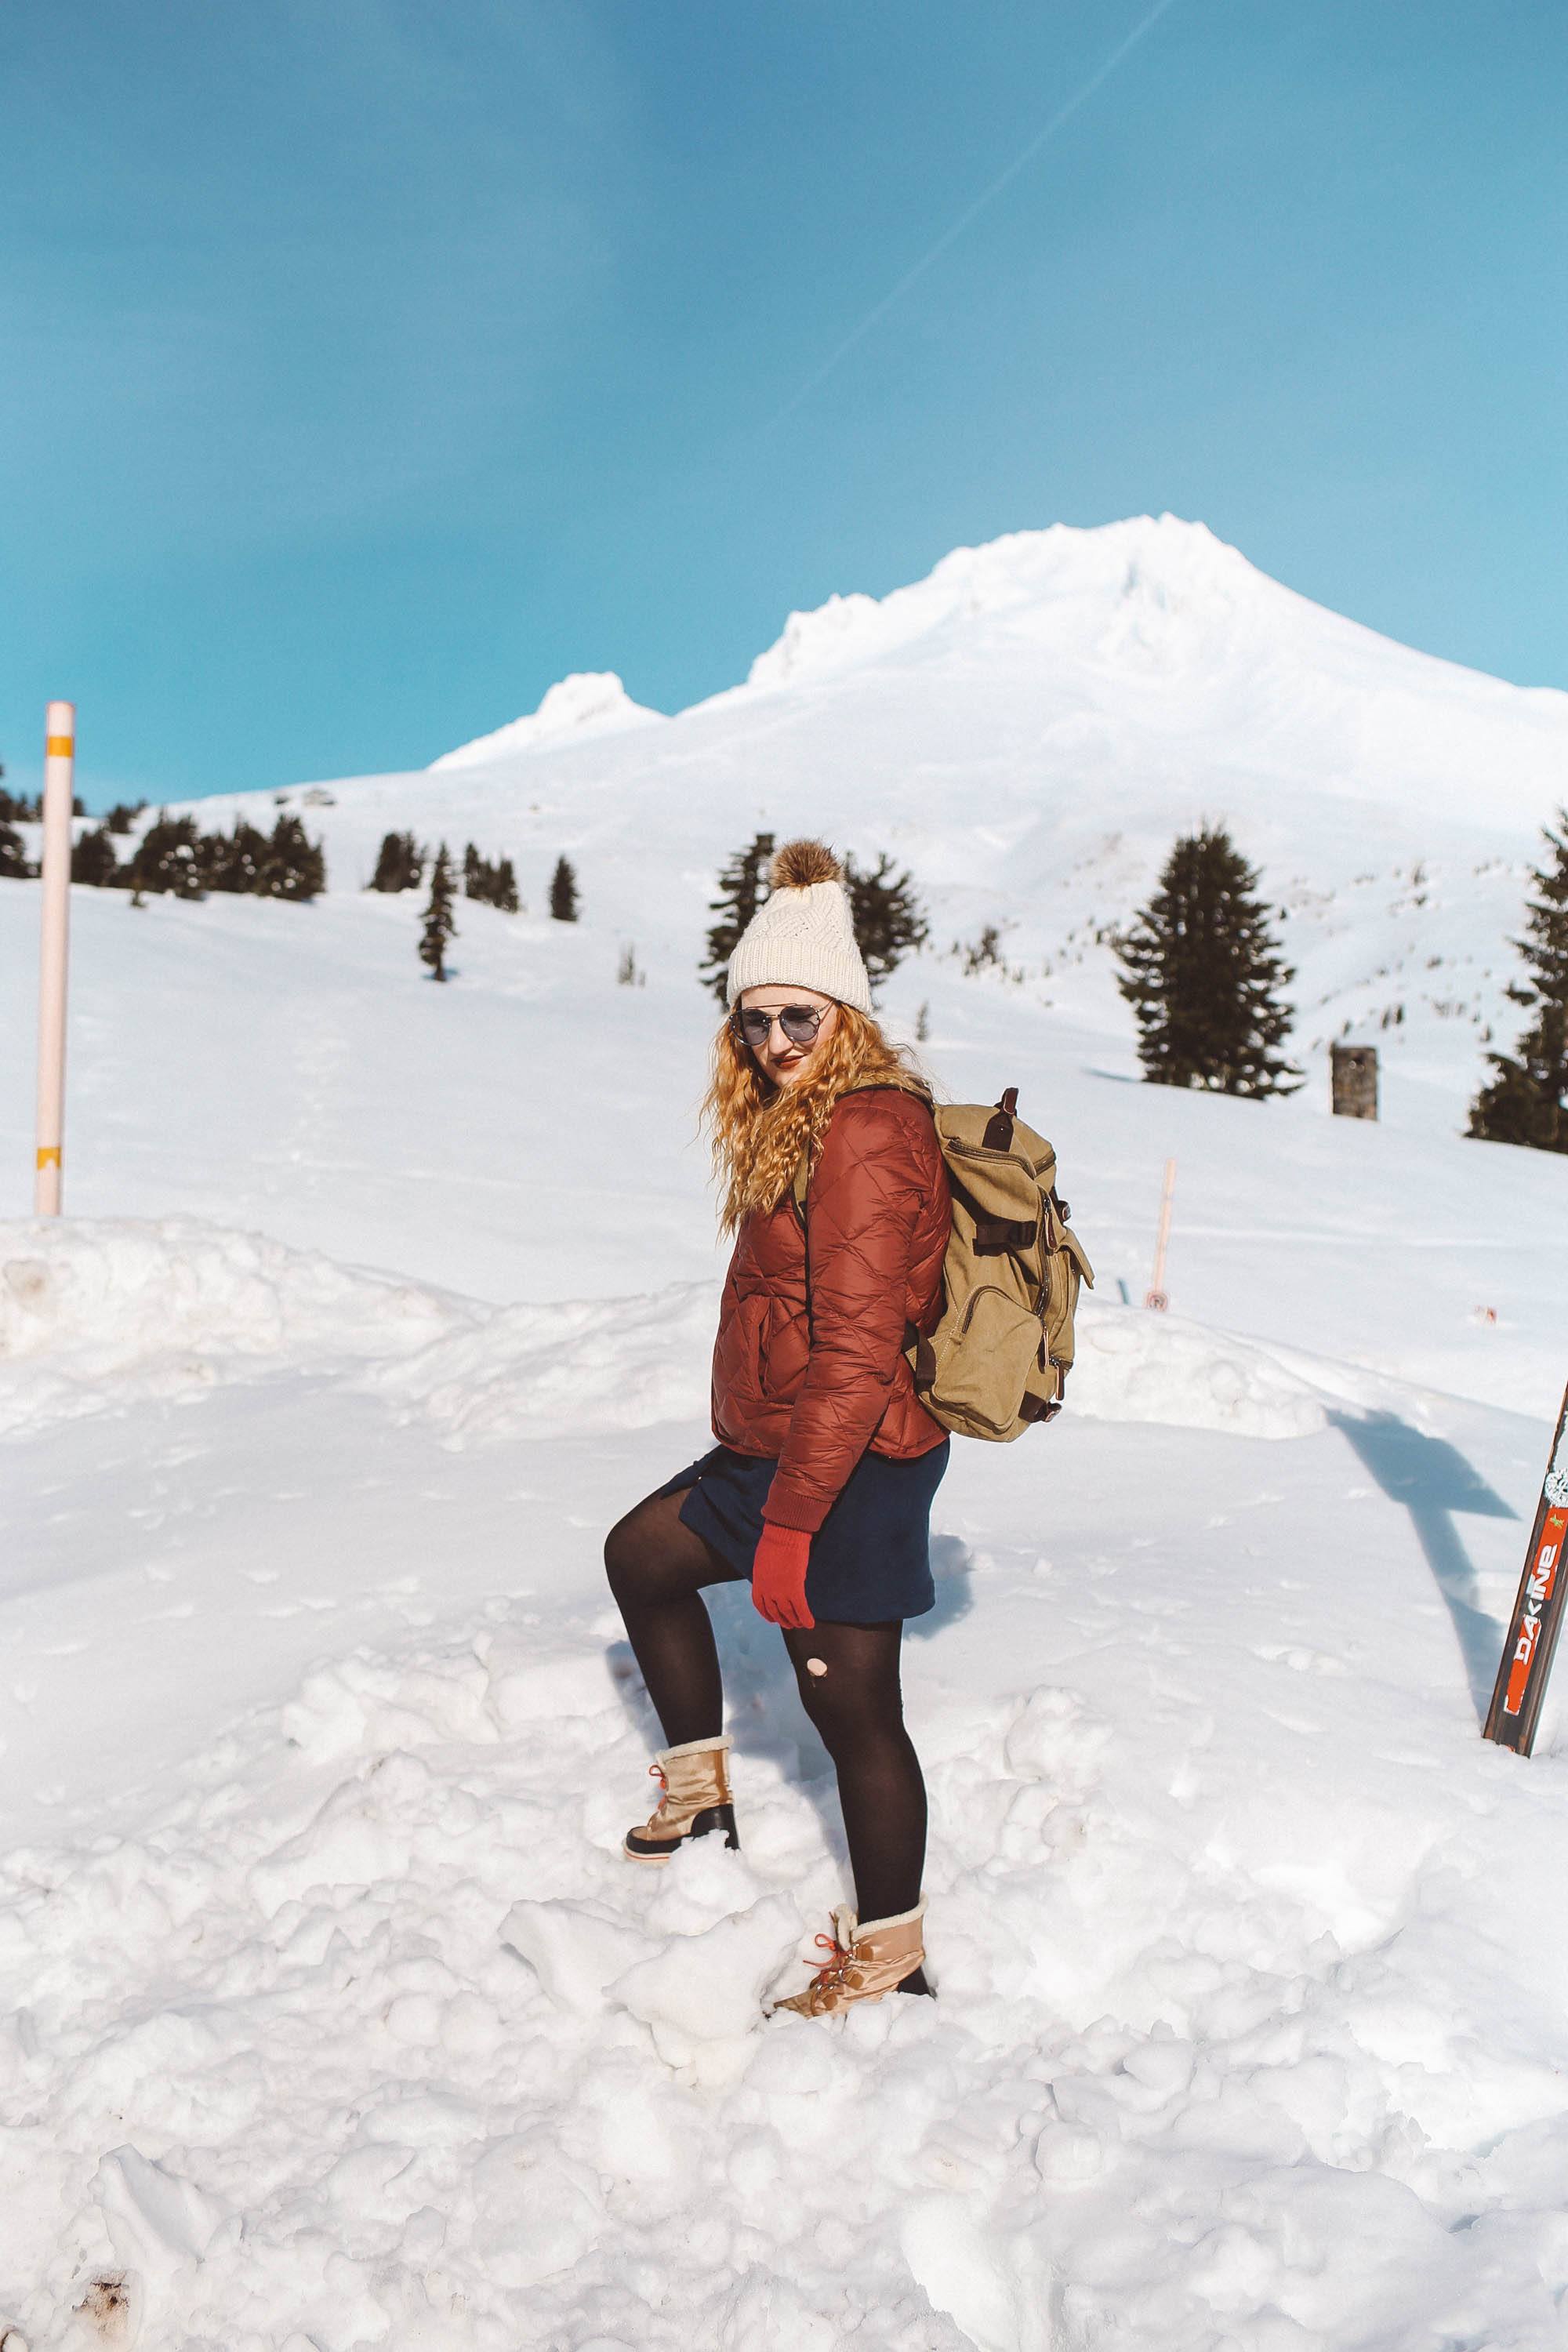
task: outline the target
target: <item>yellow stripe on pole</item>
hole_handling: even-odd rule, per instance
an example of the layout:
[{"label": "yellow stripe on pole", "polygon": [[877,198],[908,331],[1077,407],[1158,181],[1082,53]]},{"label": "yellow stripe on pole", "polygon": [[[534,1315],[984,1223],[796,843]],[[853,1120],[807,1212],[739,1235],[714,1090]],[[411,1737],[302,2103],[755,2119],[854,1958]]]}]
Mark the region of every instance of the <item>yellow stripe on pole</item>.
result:
[{"label": "yellow stripe on pole", "polygon": [[58,1145],[50,1147],[39,1147],[37,1153],[37,1167],[40,1171],[49,1166],[61,1167],[61,1149]]},{"label": "yellow stripe on pole", "polygon": [[46,740],[46,755],[51,757],[71,757],[74,751],[74,738],[70,736],[48,736]]}]

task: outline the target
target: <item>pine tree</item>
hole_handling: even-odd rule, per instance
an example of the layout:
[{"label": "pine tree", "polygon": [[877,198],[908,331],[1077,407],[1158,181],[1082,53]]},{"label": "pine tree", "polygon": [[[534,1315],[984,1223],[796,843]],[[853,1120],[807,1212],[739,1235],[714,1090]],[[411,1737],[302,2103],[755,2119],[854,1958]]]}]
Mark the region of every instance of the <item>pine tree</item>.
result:
[{"label": "pine tree", "polygon": [[909,953],[926,943],[929,928],[913,889],[912,876],[907,871],[896,874],[890,856],[881,852],[875,868],[868,872],[858,869],[852,856],[845,858],[845,878],[850,900],[853,927],[874,992]]},{"label": "pine tree", "polygon": [[1157,894],[1115,946],[1123,972],[1117,985],[1134,1009],[1143,1075],[1153,1082],[1259,1097],[1294,1091],[1300,1074],[1276,1052],[1289,1031],[1292,1014],[1277,994],[1294,976],[1277,951],[1269,927],[1269,909],[1255,896],[1258,877],[1237,852],[1226,828],[1204,824],[1195,835],[1178,838],[1162,873]]},{"label": "pine tree", "polygon": [[421,961],[430,967],[434,980],[444,982],[447,978],[445,959],[447,943],[458,934],[453,909],[454,890],[452,869],[447,847],[443,842],[437,856],[432,872],[430,894],[418,950]]},{"label": "pine tree", "polygon": [[26,857],[23,839],[6,818],[0,815],[0,878],[26,878],[34,870]]},{"label": "pine tree", "polygon": [[1536,1018],[1511,1055],[1489,1055],[1494,1076],[1479,1092],[1469,1115],[1470,1136],[1562,1152],[1568,1151],[1568,810],[1559,815],[1560,834],[1546,827],[1544,837],[1552,856],[1548,865],[1530,869],[1539,895],[1529,900],[1524,939],[1516,942],[1532,979],[1508,991],[1514,1002],[1537,1007]]},{"label": "pine tree", "polygon": [[72,844],[70,877],[73,882],[93,887],[112,887],[121,870],[112,836],[106,825],[85,833]]},{"label": "pine tree", "polygon": [[138,902],[146,892],[173,895],[184,898],[200,898],[206,893],[203,877],[202,838],[193,818],[162,816],[142,835],[129,866],[129,877]]},{"label": "pine tree", "polygon": [[425,856],[411,832],[398,833],[389,832],[383,838],[374,872],[367,888],[383,893],[396,893],[418,887],[423,877]]},{"label": "pine tree", "polygon": [[110,810],[104,821],[106,828],[111,835],[123,835],[130,834],[135,818],[143,813],[147,804],[143,800],[134,804],[117,803]]},{"label": "pine tree", "polygon": [[465,895],[477,901],[493,906],[501,911],[516,913],[521,910],[513,864],[509,857],[492,861],[483,856],[470,842],[465,848],[463,875]]},{"label": "pine tree", "polygon": [[310,841],[300,818],[289,814],[279,815],[251,887],[257,895],[279,898],[295,903],[308,902],[326,888],[325,857],[320,843]]},{"label": "pine tree", "polygon": [[552,877],[549,893],[549,908],[552,919],[573,923],[578,919],[579,897],[575,872],[564,855],[559,857]]},{"label": "pine tree", "polygon": [[774,835],[770,832],[758,832],[748,847],[736,852],[719,876],[719,896],[710,903],[710,910],[718,919],[708,930],[706,957],[700,968],[700,979],[722,1005],[727,1000],[727,962],[740,939],[768,894],[768,878],[774,850]]},{"label": "pine tree", "polygon": [[268,853],[268,837],[257,827],[237,816],[231,834],[200,835],[196,845],[198,867],[204,888],[224,894],[247,894],[255,890],[260,867]]}]

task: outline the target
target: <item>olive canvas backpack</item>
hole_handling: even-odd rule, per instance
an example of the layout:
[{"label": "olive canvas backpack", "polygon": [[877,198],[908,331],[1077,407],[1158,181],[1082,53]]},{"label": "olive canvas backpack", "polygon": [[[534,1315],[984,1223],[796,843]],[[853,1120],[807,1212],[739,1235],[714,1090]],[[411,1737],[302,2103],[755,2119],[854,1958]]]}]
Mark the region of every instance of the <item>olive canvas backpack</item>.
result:
[{"label": "olive canvas backpack", "polygon": [[[1074,1356],[1074,1317],[1082,1283],[1093,1284],[1093,1271],[1056,1188],[1057,1164],[1052,1145],[1016,1117],[1017,1089],[1010,1087],[995,1105],[931,1104],[932,1117],[952,1192],[952,1227],[944,1261],[942,1312],[929,1336],[909,1330],[906,1347],[917,1392],[931,1415],[949,1431],[984,1440],[1006,1443],[1058,1412]],[[804,1160],[794,1179],[793,1198],[810,1247],[805,1208],[808,1172]]]}]

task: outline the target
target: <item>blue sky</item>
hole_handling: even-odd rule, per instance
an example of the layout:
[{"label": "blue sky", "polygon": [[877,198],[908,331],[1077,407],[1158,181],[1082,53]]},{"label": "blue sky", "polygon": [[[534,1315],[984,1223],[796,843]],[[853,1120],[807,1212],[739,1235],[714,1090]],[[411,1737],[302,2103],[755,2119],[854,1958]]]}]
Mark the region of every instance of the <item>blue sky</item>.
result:
[{"label": "blue sky", "polygon": [[1148,15],[1142,0],[10,0],[0,20],[0,753],[14,782],[36,773],[47,698],[78,700],[86,796],[168,796],[416,764],[528,709],[569,669],[616,668],[637,698],[670,709],[737,680],[793,608],[918,577],[950,547],[1019,528],[1168,509],[1203,520],[1289,585],[1407,641],[1527,683],[1568,685],[1568,572],[1564,569],[1568,8],[1548,0],[1172,0],[1111,75],[818,382],[823,364]]}]

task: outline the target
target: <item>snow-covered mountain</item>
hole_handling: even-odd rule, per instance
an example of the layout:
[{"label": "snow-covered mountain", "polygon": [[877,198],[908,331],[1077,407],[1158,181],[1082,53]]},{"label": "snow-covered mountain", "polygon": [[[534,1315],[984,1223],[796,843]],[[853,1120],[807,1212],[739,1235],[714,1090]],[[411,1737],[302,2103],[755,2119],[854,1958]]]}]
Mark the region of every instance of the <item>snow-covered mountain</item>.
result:
[{"label": "snow-covered mountain", "polygon": [[1058,1007],[1120,1023],[1104,934],[1128,918],[1174,834],[1205,815],[1227,819],[1289,919],[1288,949],[1300,971],[1298,1051],[1348,1034],[1384,1044],[1403,1066],[1468,1096],[1488,1032],[1517,1021],[1505,998],[1526,861],[1568,789],[1568,694],[1519,688],[1398,646],[1280,587],[1201,526],[1164,515],[1082,530],[1058,526],[949,554],[926,580],[880,599],[847,594],[790,620],[742,684],[664,720],[632,703],[614,676],[566,679],[528,717],[417,771],[200,805],[206,821],[279,802],[303,808],[325,835],[333,887],[362,887],[388,827],[512,855],[534,905],[557,853],[579,866],[589,919],[636,944],[644,963],[691,964],[699,950],[716,867],[755,830],[816,830],[858,854],[889,848],[914,869],[942,950],[998,924],[1006,964]]},{"label": "snow-covered mountain", "polygon": [[[657,722],[609,679],[564,681],[534,715],[425,771],[269,794],[326,835],[332,888],[313,906],[75,890],[65,1221],[28,1221],[38,885],[0,882],[0,2352],[120,2343],[186,2352],[1558,2352],[1568,2294],[1568,1907],[1549,1868],[1568,1819],[1562,1696],[1526,1765],[1477,1737],[1566,1368],[1568,1161],[1460,1137],[1538,827],[1562,795],[1568,704],[1432,662],[1302,602],[1196,528],[1167,520],[1024,535],[949,558],[917,586],[795,616],[741,687]],[[934,1514],[939,1604],[906,1643],[904,1691],[932,1790],[929,1939],[939,1999],[884,2006],[828,2032],[760,2014],[847,1890],[829,1768],[743,1590],[718,1595],[744,1847],[629,1874],[616,1843],[645,1809],[653,1721],[601,1576],[605,1524],[701,1449],[718,1259],[694,1113],[716,1010],[694,977],[717,866],[760,826],[813,830],[912,866],[934,924],[885,1002],[952,1095],[1021,1094],[1052,1139],[1098,1278],[1063,1418],[1013,1447],[959,1446]],[[1101,932],[1136,902],[1176,826],[1225,814],[1288,911],[1309,1086],[1268,1106],[1142,1086]],[[514,856],[530,912],[460,903],[452,984],[434,987],[416,958],[420,901],[362,889],[388,826]],[[1386,1048],[1381,1122],[1331,1120],[1319,1049],[1346,1022]],[[1166,1316],[1142,1307],[1166,1159],[1178,1163]],[[584,919],[550,921],[542,890],[562,850],[579,866]],[[952,949],[1003,924],[1005,963],[972,974]]]},{"label": "snow-covered mountain", "polygon": [[657,721],[661,714],[632,701],[614,672],[572,675],[549,688],[537,710],[446,753],[430,764],[433,772],[489,765],[543,747],[579,740]]}]

